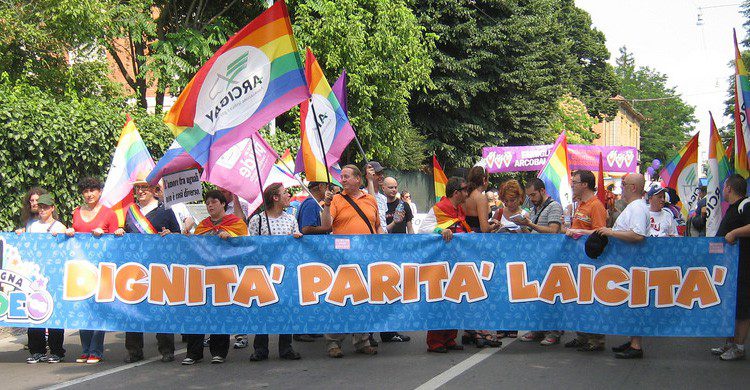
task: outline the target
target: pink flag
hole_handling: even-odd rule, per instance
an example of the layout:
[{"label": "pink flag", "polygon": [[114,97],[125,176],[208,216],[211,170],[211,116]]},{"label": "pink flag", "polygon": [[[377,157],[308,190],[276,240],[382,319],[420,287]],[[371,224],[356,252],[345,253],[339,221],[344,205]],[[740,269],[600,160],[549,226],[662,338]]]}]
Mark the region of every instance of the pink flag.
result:
[{"label": "pink flag", "polygon": [[257,131],[253,131],[247,138],[242,139],[235,143],[223,142],[219,141],[212,147],[212,151],[219,151],[210,156],[201,180],[210,182],[228,190],[251,203],[253,212],[262,202],[262,180],[268,177],[278,157],[277,153],[262,137]]}]

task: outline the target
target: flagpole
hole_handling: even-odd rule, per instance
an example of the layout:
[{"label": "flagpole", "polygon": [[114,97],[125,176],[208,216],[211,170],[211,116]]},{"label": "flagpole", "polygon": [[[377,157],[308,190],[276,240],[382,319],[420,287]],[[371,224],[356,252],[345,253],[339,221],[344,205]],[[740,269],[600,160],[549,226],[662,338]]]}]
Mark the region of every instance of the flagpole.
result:
[{"label": "flagpole", "polygon": [[[253,156],[255,164],[256,172],[260,189],[260,194],[265,211],[265,215],[268,228],[270,235],[271,233],[271,229],[269,220],[267,212],[268,210],[268,206],[263,195],[264,190],[260,170],[258,164],[257,156],[255,146],[254,138],[256,133],[251,134],[251,144],[253,152]],[[259,225],[261,220],[259,215]]]},{"label": "flagpole", "polygon": [[315,110],[313,102],[311,98],[310,102],[310,106],[313,112],[313,115],[319,141],[323,157],[327,179],[328,186],[330,187],[331,184],[329,168],[327,161],[326,152],[323,142],[321,132],[319,127],[318,118]]}]

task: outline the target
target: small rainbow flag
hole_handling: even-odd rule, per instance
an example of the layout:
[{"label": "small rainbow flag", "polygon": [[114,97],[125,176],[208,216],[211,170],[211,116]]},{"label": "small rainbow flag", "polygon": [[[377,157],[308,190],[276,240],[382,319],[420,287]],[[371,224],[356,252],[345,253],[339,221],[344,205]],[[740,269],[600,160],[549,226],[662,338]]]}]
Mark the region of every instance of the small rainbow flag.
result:
[{"label": "small rainbow flag", "polygon": [[446,187],[448,180],[435,155],[433,155],[433,172],[434,180],[435,196],[436,202],[439,202],[442,197],[446,196]]},{"label": "small rainbow flag", "polygon": [[733,28],[734,37],[735,57],[735,85],[734,114],[735,130],[734,153],[735,157],[734,162],[734,172],[741,175],[746,179],[750,177],[750,165],[748,162],[748,153],[747,146],[750,142],[750,126],[747,121],[750,114],[750,81],[747,69],[744,64],[737,42],[736,32]]},{"label": "small rainbow flag", "polygon": [[210,163],[208,158],[248,137],[271,120],[309,97],[307,85],[285,2],[279,0],[227,41],[200,69],[182,92],[172,108],[164,117],[164,121],[172,131],[180,145],[203,167]]},{"label": "small rainbow flag", "polygon": [[[329,170],[331,166],[337,164],[345,148],[354,138],[354,131],[350,124],[345,110],[332,90],[320,66],[310,48],[307,48],[305,64],[305,75],[308,81],[311,99],[303,102],[300,106],[301,144],[297,157],[295,171],[300,172],[304,171],[307,180],[312,181],[325,182],[329,180]],[[323,156],[325,151],[325,160]]]},{"label": "small rainbow flag", "polygon": [[707,175],[708,183],[707,188],[706,203],[708,210],[708,214],[706,224],[706,237],[714,237],[718,230],[723,214],[723,210],[725,207],[722,197],[722,191],[724,182],[729,175],[730,168],[718,130],[710,112],[710,133],[708,153],[708,170]]},{"label": "small rainbow flag", "polygon": [[133,188],[133,182],[138,179],[143,180],[153,169],[155,164],[132,119],[128,115],[120,136],[105,183],[100,200],[103,205],[113,210],[117,216],[119,225],[124,226],[126,213],[129,207],[134,203]]},{"label": "small rainbow flag", "polygon": [[[685,220],[687,220],[690,210],[694,208],[697,201],[695,194],[695,190],[698,185],[698,143],[699,133],[696,133],[678,152],[673,158],[666,163],[659,175],[663,182],[665,187],[671,188],[675,190],[680,198],[682,204],[678,205]],[[688,202],[687,207],[683,207],[685,202]]]},{"label": "small rainbow flag", "polygon": [[276,161],[267,178],[263,181],[264,189],[274,183],[280,183],[287,188],[296,186],[300,186],[300,183],[293,173],[287,167],[292,167],[294,162],[291,156],[289,149],[286,149],[282,156]]},{"label": "small rainbow flag", "polygon": [[572,196],[571,179],[568,160],[567,138],[564,130],[557,139],[551,150],[545,166],[539,172],[538,176],[545,184],[548,195],[560,203],[564,208],[568,205],[572,204]]}]

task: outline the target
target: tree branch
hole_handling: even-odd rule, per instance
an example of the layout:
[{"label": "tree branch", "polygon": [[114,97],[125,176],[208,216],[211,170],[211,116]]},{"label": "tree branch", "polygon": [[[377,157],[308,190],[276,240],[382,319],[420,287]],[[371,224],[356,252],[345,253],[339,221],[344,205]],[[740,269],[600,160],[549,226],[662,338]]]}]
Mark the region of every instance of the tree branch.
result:
[{"label": "tree branch", "polygon": [[224,8],[224,9],[214,16],[198,30],[201,32],[205,29],[205,27],[212,24],[216,19],[220,17],[232,7],[239,0],[234,0],[229,4]]}]

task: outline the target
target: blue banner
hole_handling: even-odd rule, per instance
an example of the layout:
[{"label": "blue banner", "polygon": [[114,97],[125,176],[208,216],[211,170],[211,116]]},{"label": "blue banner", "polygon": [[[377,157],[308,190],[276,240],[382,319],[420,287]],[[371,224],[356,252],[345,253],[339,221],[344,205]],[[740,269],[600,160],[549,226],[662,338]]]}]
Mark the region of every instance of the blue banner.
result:
[{"label": "blue banner", "polygon": [[651,238],[637,245],[612,240],[596,261],[585,256],[584,239],[576,240],[561,235],[459,234],[446,244],[439,235],[394,235],[275,237],[243,237],[224,240],[214,237],[170,235],[165,236],[130,234],[121,237],[78,234],[72,238],[42,234],[0,233],[3,246],[0,276],[0,326],[8,326],[178,333],[335,333],[445,329],[562,329],[622,335],[719,337],[734,334],[738,248],[718,238]]}]

